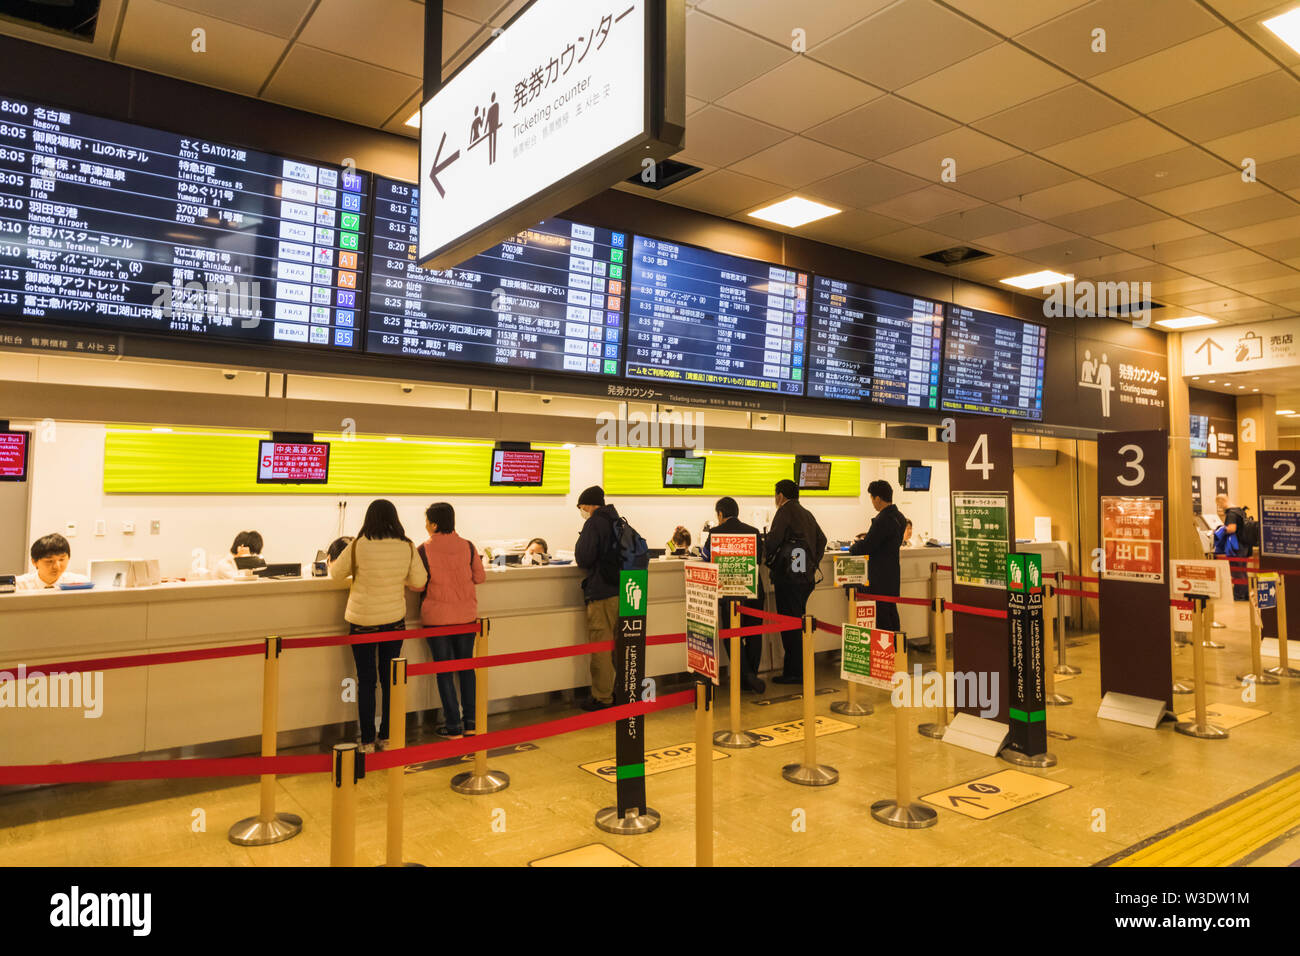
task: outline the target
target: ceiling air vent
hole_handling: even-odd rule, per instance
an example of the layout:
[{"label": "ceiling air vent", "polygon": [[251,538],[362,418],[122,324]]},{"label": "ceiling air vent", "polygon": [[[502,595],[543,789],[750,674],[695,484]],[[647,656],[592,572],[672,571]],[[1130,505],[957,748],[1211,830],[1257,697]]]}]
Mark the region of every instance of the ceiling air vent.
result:
[{"label": "ceiling air vent", "polygon": [[965,263],[991,257],[992,254],[967,246],[957,246],[938,251],[922,256],[921,258],[947,266]]},{"label": "ceiling air vent", "polygon": [[86,41],[93,40],[102,0],[5,0],[0,7],[0,18],[52,31]]},{"label": "ceiling air vent", "polygon": [[654,190],[661,190],[699,172],[701,168],[670,159],[655,164],[654,169],[648,169],[625,180],[630,184]]}]

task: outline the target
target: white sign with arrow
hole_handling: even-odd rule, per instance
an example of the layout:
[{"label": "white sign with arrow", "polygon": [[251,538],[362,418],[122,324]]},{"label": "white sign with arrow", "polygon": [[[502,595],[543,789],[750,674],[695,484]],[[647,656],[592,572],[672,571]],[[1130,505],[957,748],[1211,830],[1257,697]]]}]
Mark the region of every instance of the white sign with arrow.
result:
[{"label": "white sign with arrow", "polygon": [[1220,373],[1225,375],[1234,373],[1294,366],[1300,361],[1300,317],[1265,322],[1188,331],[1183,333],[1183,371],[1186,376]]}]

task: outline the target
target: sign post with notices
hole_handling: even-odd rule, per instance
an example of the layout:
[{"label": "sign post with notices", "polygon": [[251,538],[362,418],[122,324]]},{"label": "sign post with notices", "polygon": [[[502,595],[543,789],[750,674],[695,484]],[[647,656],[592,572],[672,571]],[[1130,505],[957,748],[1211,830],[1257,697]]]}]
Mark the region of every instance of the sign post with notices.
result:
[{"label": "sign post with notices", "polygon": [[863,585],[867,584],[867,561],[865,557],[856,556],[836,555],[833,559],[833,585],[837,587]]},{"label": "sign post with notices", "polygon": [[[617,721],[615,725],[615,758],[617,762],[616,806],[603,808],[596,815],[596,825],[604,831],[616,834],[631,834],[648,832],[659,827],[660,814],[646,805],[644,716],[638,715]],[[616,680],[614,691],[614,706],[622,706],[638,701],[644,675],[646,644],[646,615],[648,600],[648,572],[644,570],[621,570],[619,578],[619,614],[614,653]]]},{"label": "sign post with notices", "polygon": [[[859,587],[867,585],[867,561],[865,557],[857,556],[836,555],[833,559],[833,584],[844,588],[849,610],[848,618],[856,627],[870,630],[875,625],[876,611],[876,602],[858,600]],[[833,702],[830,708],[832,712],[852,716],[868,716],[874,712],[874,705],[857,700],[857,684],[849,680],[847,687],[846,700]]]},{"label": "sign post with notices", "polygon": [[718,655],[718,605],[720,574],[717,564],[702,562],[686,562],[685,567],[685,592],[687,669],[717,685],[719,676]]},{"label": "sign post with notices", "polygon": [[884,690],[892,690],[895,669],[895,632],[873,630],[846,623],[842,627],[842,645],[841,678],[852,684],[860,684]]},{"label": "sign post with notices", "polygon": [[1007,554],[1006,561],[1010,695],[1009,705],[1010,733],[1001,757],[1019,766],[1048,767],[1057,764],[1057,757],[1047,752],[1047,741],[1043,611],[1044,591],[1042,583],[1041,554]]},{"label": "sign post with notices", "polygon": [[1300,577],[1294,573],[1300,571],[1300,450],[1256,451],[1256,479],[1259,498],[1260,570],[1279,572],[1276,609],[1261,610],[1261,637],[1278,637],[1278,665],[1267,672],[1279,677],[1300,678],[1300,671],[1290,665],[1289,633],[1300,633],[1300,594],[1290,595]]},{"label": "sign post with notices", "polygon": [[751,534],[711,534],[708,541],[711,561],[717,569],[719,596],[726,597],[756,598],[758,594],[757,537]]},{"label": "sign post with notices", "polygon": [[1274,572],[1248,572],[1248,588],[1250,604],[1250,631],[1252,668],[1249,673],[1237,675],[1237,679],[1243,684],[1267,685],[1279,683],[1279,677],[1264,670],[1262,666],[1261,637],[1262,614],[1267,611],[1276,609],[1278,588],[1280,583],[1280,576]]},{"label": "sign post with notices", "polygon": [[1000,588],[1004,585],[1005,569],[1004,562],[1010,548],[1007,493],[975,494],[954,493],[952,497],[953,519],[953,583],[986,588]]},{"label": "sign post with notices", "polygon": [[[1172,595],[1200,594],[1214,600],[1222,598],[1224,591],[1222,572],[1226,569],[1224,562],[1202,559],[1172,559],[1170,563],[1170,587]],[[1171,624],[1175,634],[1191,634],[1194,628],[1194,612],[1192,608],[1171,606]]]}]

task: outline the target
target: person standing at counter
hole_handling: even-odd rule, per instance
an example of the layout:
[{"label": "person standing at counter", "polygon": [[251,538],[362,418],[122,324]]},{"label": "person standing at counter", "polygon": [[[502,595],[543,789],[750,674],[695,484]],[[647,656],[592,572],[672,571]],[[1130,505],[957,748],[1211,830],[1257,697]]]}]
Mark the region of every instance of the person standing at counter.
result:
[{"label": "person standing at counter", "polygon": [[[577,506],[585,521],[574,549],[575,563],[587,573],[582,583],[589,643],[614,640],[619,614],[618,584],[619,574],[618,542],[615,527],[620,515],[614,506],[606,504],[603,489],[599,486],[591,486],[581,493]],[[593,653],[590,657],[591,688],[589,697],[581,706],[591,712],[613,705],[615,674],[612,651]]]},{"label": "person standing at counter", "polygon": [[215,570],[221,579],[232,580],[239,576],[240,570],[236,562],[236,558],[247,557],[260,558],[264,545],[263,537],[256,531],[243,531],[236,535],[230,549],[230,554],[219,561]]},{"label": "person standing at counter", "polygon": [[29,552],[33,570],[15,578],[15,590],[20,591],[54,589],[61,585],[86,584],[90,578],[66,570],[70,559],[70,545],[65,537],[55,532],[41,537],[32,544]]},{"label": "person standing at counter", "polygon": [[[763,538],[758,529],[742,522],[738,519],[739,507],[734,498],[728,496],[718,500],[714,506],[718,523],[711,529],[701,548],[702,560],[711,560],[710,543],[712,534],[733,535],[754,535],[756,542],[756,558],[759,563],[763,561]],[[762,635],[755,634],[741,638],[741,659],[736,666],[741,667],[741,685],[745,689],[758,694],[765,693],[766,683],[757,676],[762,656]],[[759,574],[757,596],[740,600],[743,606],[759,610],[764,609],[765,597],[762,578]],[[719,611],[722,627],[730,627],[729,606],[731,598],[719,600]],[[722,641],[726,647],[729,661],[731,656],[731,639]]]},{"label": "person standing at counter", "polygon": [[[777,510],[763,544],[767,559],[778,614],[802,618],[806,612],[807,602],[815,586],[819,565],[825,553],[827,539],[814,516],[798,502],[799,490],[795,481],[785,479],[775,484],[774,499]],[[775,684],[797,684],[802,682],[802,631],[800,627],[781,632],[784,654],[783,673],[773,678]]]},{"label": "person standing at counter", "polygon": [[[886,481],[877,479],[868,485],[867,491],[876,514],[867,533],[858,535],[850,547],[850,555],[868,555],[867,575],[870,592],[884,596],[899,596],[901,588],[901,571],[899,554],[909,522],[894,504],[892,486]],[[877,602],[877,628],[890,631],[898,631],[901,625],[896,603]]]},{"label": "person standing at counter", "polygon": [[[384,498],[370,503],[357,538],[348,544],[329,568],[330,576],[337,580],[353,579],[344,616],[353,635],[405,630],[406,602],[405,589],[424,590],[429,578],[416,547],[405,534],[394,505]],[[374,752],[376,737],[375,712],[375,684],[378,679],[382,690],[382,710],[378,735],[382,746],[386,746],[389,735],[389,678],[391,661],[401,653],[402,639],[351,645],[358,678],[357,698],[362,752]]]},{"label": "person standing at counter", "polygon": [[[464,633],[426,638],[434,660],[438,662],[471,658],[474,653],[477,612],[476,585],[485,582],[486,575],[480,556],[473,544],[456,533],[454,509],[449,502],[437,502],[426,510],[426,522],[429,538],[418,550],[428,578],[421,606],[421,623],[428,628],[462,624]],[[439,736],[455,739],[476,733],[476,675],[473,669],[453,673],[439,673],[437,681],[444,719],[435,731]],[[461,686],[458,700],[457,682]]]}]

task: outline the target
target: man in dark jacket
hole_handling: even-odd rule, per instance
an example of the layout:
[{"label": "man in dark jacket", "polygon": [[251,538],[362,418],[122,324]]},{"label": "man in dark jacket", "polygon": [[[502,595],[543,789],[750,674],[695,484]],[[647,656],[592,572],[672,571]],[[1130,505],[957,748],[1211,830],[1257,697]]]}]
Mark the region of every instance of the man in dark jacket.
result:
[{"label": "man in dark jacket", "polygon": [[[701,554],[705,561],[711,560],[710,542],[713,534],[726,535],[754,535],[756,540],[756,558],[761,564],[763,557],[763,539],[758,529],[740,521],[738,504],[733,497],[723,497],[716,502],[715,509],[718,524],[711,529],[701,548]],[[755,634],[741,638],[741,686],[745,689],[760,694],[766,691],[765,682],[758,677],[762,654],[762,635]],[[742,605],[759,610],[763,609],[765,597],[761,576],[758,577],[757,597],[740,599]],[[720,630],[731,627],[730,614],[731,597],[719,601]],[[741,620],[741,627],[758,623],[755,619]],[[731,653],[731,640],[726,638],[725,642],[729,661]]]},{"label": "man in dark jacket", "polygon": [[[867,533],[858,536],[850,548],[851,555],[868,555],[867,573],[870,593],[888,596],[899,596],[901,588],[901,572],[899,554],[908,521],[894,504],[892,486],[885,480],[877,480],[870,483],[867,490],[876,513]],[[901,626],[896,603],[878,602],[876,625],[881,630],[898,631]]]},{"label": "man in dark jacket", "polygon": [[[787,479],[775,483],[774,498],[777,510],[764,542],[778,614],[801,618],[806,613],[807,603],[815,585],[816,574],[825,552],[827,540],[813,515],[798,502],[799,490],[794,481]],[[773,678],[773,683],[796,684],[802,683],[802,634],[801,627],[782,632],[784,654],[783,673]]]},{"label": "man in dark jacket", "polygon": [[[581,492],[577,507],[586,520],[574,548],[575,563],[587,573],[582,585],[589,643],[614,640],[619,616],[618,585],[614,522],[619,516],[614,506],[606,504],[601,486],[592,486]],[[592,711],[612,706],[615,676],[612,651],[590,654],[591,693],[589,699],[582,705],[585,710]]]}]

